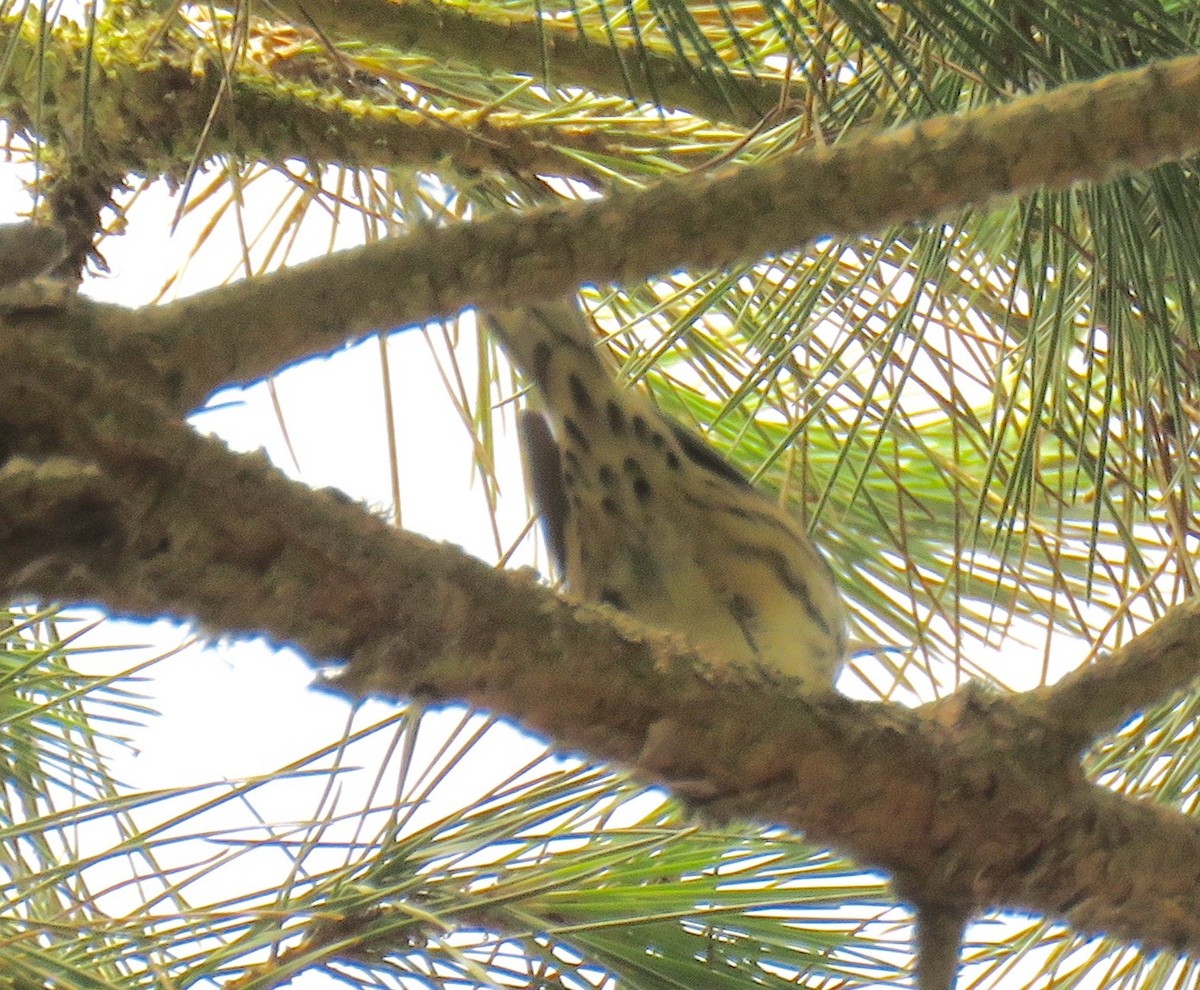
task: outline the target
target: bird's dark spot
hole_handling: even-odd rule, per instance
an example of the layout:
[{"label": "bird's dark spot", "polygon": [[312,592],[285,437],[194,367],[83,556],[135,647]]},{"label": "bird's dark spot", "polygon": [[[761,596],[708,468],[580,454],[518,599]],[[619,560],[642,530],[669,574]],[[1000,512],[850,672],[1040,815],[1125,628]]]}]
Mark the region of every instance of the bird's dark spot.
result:
[{"label": "bird's dark spot", "polygon": [[598,477],[602,485],[606,487],[611,488],[615,486],[617,482],[616,474],[610,466],[606,464],[602,464],[599,468],[598,473]]},{"label": "bird's dark spot", "polygon": [[651,493],[651,486],[644,474],[638,461],[633,457],[626,457],[622,466],[624,471],[632,480],[632,489],[637,499],[642,502],[648,501]]},{"label": "bird's dark spot", "polygon": [[678,470],[680,466],[680,461],[678,455],[672,450],[667,450],[665,459],[668,466],[671,470]]},{"label": "bird's dark spot", "polygon": [[638,440],[644,441],[649,431],[648,425],[643,417],[639,415],[635,415],[632,420],[633,433]]},{"label": "bird's dark spot", "polygon": [[605,497],[601,499],[601,506],[605,513],[614,518],[621,518],[620,510],[617,504],[612,498]]},{"label": "bird's dark spot", "polygon": [[606,402],[606,414],[609,426],[612,433],[617,436],[622,436],[625,432],[626,426],[624,414],[618,403],[611,399]]},{"label": "bird's dark spot", "polygon": [[535,345],[532,356],[532,366],[531,371],[535,381],[542,382],[546,380],[548,368],[552,352],[551,346],[544,342],[540,342]]},{"label": "bird's dark spot", "polygon": [[590,453],[590,442],[578,425],[571,417],[564,417],[563,423],[565,431],[568,437],[585,455]]},{"label": "bird's dark spot", "polygon": [[653,432],[651,435],[651,442],[654,447],[661,450],[665,447],[666,441],[663,435],[657,432]]},{"label": "bird's dark spot", "polygon": [[752,603],[745,597],[741,595],[734,595],[730,600],[729,605],[730,611],[737,621],[740,623],[753,620],[756,615],[756,611]]},{"label": "bird's dark spot", "polygon": [[581,414],[589,415],[594,412],[594,404],[591,396],[583,382],[576,374],[572,373],[568,379],[568,384],[575,407]]},{"label": "bird's dark spot", "polygon": [[577,473],[579,472],[580,465],[578,457],[572,450],[567,449],[562,453],[563,460],[569,469]]}]

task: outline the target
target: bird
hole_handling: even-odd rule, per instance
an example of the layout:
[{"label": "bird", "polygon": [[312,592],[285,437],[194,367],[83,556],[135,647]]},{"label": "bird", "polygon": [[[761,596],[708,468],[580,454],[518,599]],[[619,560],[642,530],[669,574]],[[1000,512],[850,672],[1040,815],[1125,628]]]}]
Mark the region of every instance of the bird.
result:
[{"label": "bird", "polygon": [[510,360],[533,387],[538,408],[523,409],[518,422],[528,482],[556,575],[571,598],[612,606],[648,626],[681,635],[716,668],[745,665],[796,680],[806,694],[831,690],[846,651],[844,612],[833,573],[797,518],[755,487],[700,436],[662,414],[644,388],[623,386],[597,346],[597,335],[574,297],[510,309],[490,309],[481,315]]}]

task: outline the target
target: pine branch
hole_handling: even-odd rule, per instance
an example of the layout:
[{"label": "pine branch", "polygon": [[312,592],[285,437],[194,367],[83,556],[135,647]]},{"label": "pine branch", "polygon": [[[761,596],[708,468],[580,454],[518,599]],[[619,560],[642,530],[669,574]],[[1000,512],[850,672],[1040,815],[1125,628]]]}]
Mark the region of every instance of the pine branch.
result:
[{"label": "pine branch", "polygon": [[[960,116],[944,117],[760,165],[737,166],[712,176],[697,175],[599,199],[425,229],[288,268],[248,282],[214,289],[145,313],[147,346],[206,374],[184,386],[183,401],[197,402],[220,382],[259,378],[281,364],[382,327],[399,327],[455,312],[468,305],[509,307],[567,294],[584,281],[628,284],[684,266],[718,267],[798,248],[822,235],[851,236],[1006,194],[1105,178],[1116,170],[1182,158],[1200,145],[1200,60],[1190,56]],[[225,344],[225,327],[244,326],[235,362]]]},{"label": "pine branch", "polygon": [[483,9],[421,0],[397,3],[386,0],[355,0],[314,10],[296,0],[283,0],[273,5],[301,26],[314,23],[327,36],[390,46],[402,50],[419,50],[488,69],[526,74],[551,86],[580,86],[671,109],[681,109],[708,119],[751,126],[779,102],[784,90],[780,83],[743,75],[733,79],[718,79],[679,58],[651,50],[628,39],[614,45],[597,26],[590,35],[580,31],[578,22],[538,18],[531,13],[508,11],[489,17]]}]

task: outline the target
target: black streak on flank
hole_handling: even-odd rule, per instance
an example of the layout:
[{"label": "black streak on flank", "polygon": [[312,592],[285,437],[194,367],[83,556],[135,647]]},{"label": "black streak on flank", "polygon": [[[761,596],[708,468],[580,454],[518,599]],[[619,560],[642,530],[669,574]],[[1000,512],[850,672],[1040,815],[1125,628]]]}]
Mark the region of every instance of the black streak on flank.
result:
[{"label": "black streak on flank", "polygon": [[614,436],[620,436],[624,435],[626,427],[624,414],[617,402],[610,399],[605,406],[607,418],[610,430]]},{"label": "black streak on flank", "polygon": [[734,595],[729,601],[729,611],[738,625],[748,645],[754,653],[758,653],[759,649],[752,630],[757,618],[757,613],[751,601],[742,595]]},{"label": "black streak on flank", "polygon": [[710,499],[701,499],[686,493],[682,495],[687,503],[705,512],[719,512],[753,522],[757,525],[774,529],[786,540],[795,540],[794,531],[785,523],[767,511],[770,503],[764,499],[758,500],[763,509],[756,511],[745,506],[722,501],[718,503]]},{"label": "black streak on flank", "polygon": [[601,501],[601,506],[605,513],[612,517],[618,519],[622,517],[618,506],[614,500],[606,496]]},{"label": "black streak on flank", "polygon": [[640,441],[645,441],[649,432],[647,424],[644,418],[639,415],[635,415],[632,419],[633,432],[636,438]]},{"label": "black streak on flank", "polygon": [[833,635],[834,631],[830,623],[817,607],[811,596],[808,586],[800,577],[793,573],[785,556],[776,549],[737,542],[730,547],[746,557],[755,557],[767,563],[774,572],[777,580],[801,605],[807,616],[827,635]]},{"label": "black streak on flank", "polygon": [[568,378],[568,384],[575,407],[581,414],[590,415],[594,412],[595,407],[591,395],[577,374],[571,373]]},{"label": "black streak on flank", "polygon": [[749,482],[735,469],[724,460],[700,438],[676,424],[671,424],[674,435],[683,452],[693,463],[714,474],[745,488],[750,488]]},{"label": "black streak on flank", "polygon": [[734,595],[729,602],[729,607],[731,612],[739,623],[753,620],[756,616],[756,611],[752,603],[745,597],[741,595]]},{"label": "black streak on flank", "polygon": [[587,437],[580,429],[576,422],[571,417],[564,417],[563,423],[565,432],[570,440],[582,453],[586,455],[590,453],[590,443]]},{"label": "black streak on flank", "polygon": [[668,467],[672,470],[678,470],[680,466],[680,461],[677,454],[672,450],[668,450],[665,457]]},{"label": "black streak on flank", "polygon": [[615,473],[610,466],[606,464],[602,464],[598,471],[598,477],[601,484],[608,488],[614,488],[617,482]]}]

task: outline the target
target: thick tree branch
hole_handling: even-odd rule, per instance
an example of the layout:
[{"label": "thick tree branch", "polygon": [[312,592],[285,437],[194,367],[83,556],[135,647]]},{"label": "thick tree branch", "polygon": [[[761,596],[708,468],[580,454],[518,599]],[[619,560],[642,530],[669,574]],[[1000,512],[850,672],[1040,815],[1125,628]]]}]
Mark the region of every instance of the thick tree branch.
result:
[{"label": "thick tree branch", "polygon": [[[584,281],[630,283],[683,266],[719,267],[802,246],[820,235],[851,236],[1006,194],[1105,178],[1119,167],[1145,167],[1186,156],[1200,147],[1200,56],[1158,64],[960,116],[948,116],[766,164],[742,166],[600,199],[428,229],[325,257],[247,282],[212,290],[145,312],[145,346],[195,375],[180,382],[179,401],[194,404],[221,382],[259,378],[283,364],[379,328],[403,326],[455,312],[469,305],[511,306],[566,294]],[[236,352],[226,330],[239,326]]]},{"label": "thick tree branch", "polygon": [[[1038,719],[1021,700],[968,691],[919,712],[836,697],[800,697],[752,670],[717,673],[669,637],[647,634],[611,613],[567,604],[523,574],[499,572],[450,548],[394,531],[352,505],[289,481],[259,458],[237,456],[170,417],[143,391],[75,356],[38,315],[14,317],[0,343],[10,385],[0,416],[0,434],[17,453],[0,475],[0,593],[97,602],[115,614],[186,617],[220,633],[261,633],[298,646],[318,662],[347,661],[333,687],[355,697],[368,692],[460,698],[519,720],[563,746],[619,762],[704,804],[710,814],[783,823],[892,873],[906,897],[952,908],[1017,907],[1155,947],[1200,952],[1200,825],[1176,812],[1135,803],[1084,781],[1069,744],[1079,732],[1074,720],[1051,724],[1053,690],[1043,693]],[[1200,603],[1179,608],[1108,661],[1118,667],[1154,664],[1145,644],[1172,643],[1166,686],[1178,684],[1186,654],[1200,671]],[[86,526],[47,527],[37,506],[81,516]]]},{"label": "thick tree branch", "polygon": [[1188,687],[1196,677],[1197,645],[1185,625],[1162,622],[1143,633],[1117,653],[1071,673],[1056,685],[1021,696],[1029,716],[1060,728],[1065,740],[1079,752],[1098,737],[1115,730],[1137,713]]}]

